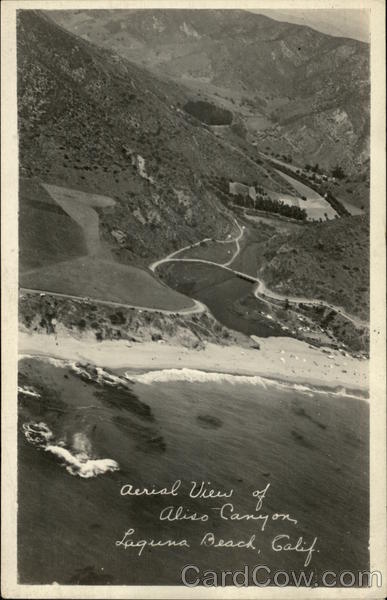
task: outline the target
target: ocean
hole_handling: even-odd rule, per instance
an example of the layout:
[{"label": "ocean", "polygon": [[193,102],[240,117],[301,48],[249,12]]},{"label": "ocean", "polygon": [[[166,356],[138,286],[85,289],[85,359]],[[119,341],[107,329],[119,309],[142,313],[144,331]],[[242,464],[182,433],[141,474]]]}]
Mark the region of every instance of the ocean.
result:
[{"label": "ocean", "polygon": [[120,371],[114,374],[57,360],[25,357],[20,361],[18,443],[18,570],[20,583],[38,584],[135,585],[180,585],[182,568],[188,564],[216,572],[265,565],[273,571],[312,571],[317,575],[325,571],[368,569],[369,508],[368,481],[369,406],[366,400],[343,390],[331,391],[263,379],[176,369],[140,373]]}]

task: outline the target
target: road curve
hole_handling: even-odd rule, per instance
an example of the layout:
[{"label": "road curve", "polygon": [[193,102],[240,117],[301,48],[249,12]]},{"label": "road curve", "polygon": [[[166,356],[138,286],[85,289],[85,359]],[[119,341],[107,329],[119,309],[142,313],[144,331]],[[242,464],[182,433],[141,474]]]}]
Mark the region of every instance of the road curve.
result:
[{"label": "road curve", "polygon": [[258,284],[254,292],[255,297],[260,298],[261,296],[282,301],[287,300],[291,304],[303,304],[317,306],[324,306],[336,312],[351,322],[357,327],[369,327],[369,323],[353,315],[348,314],[342,307],[334,305],[319,299],[310,299],[303,297],[297,297],[282,295],[267,288],[265,284],[262,280],[258,279],[257,278]]},{"label": "road curve", "polygon": [[202,259],[177,258],[177,255],[184,251],[200,246],[204,242],[212,241],[212,238],[205,238],[193,244],[186,246],[175,251],[163,258],[152,263],[148,268],[153,272],[163,263],[177,260],[186,261],[194,261],[205,262],[219,266],[228,267],[236,258],[239,254],[241,249],[239,243],[245,232],[245,228],[241,227],[237,219],[233,218],[234,221],[239,231],[237,236],[228,240],[213,240],[217,243],[223,244],[236,243],[236,250],[231,258],[225,263],[216,263]]},{"label": "road curve", "polygon": [[229,266],[240,252],[240,247],[239,242],[245,231],[235,219],[240,231],[239,235],[231,241],[237,242],[237,249],[232,258],[227,263],[221,264],[206,259],[188,258],[178,258],[177,255],[185,249],[191,248],[199,245],[202,241],[174,252],[166,257],[155,262],[149,268],[154,272],[160,264],[171,262],[187,262],[209,264],[224,269],[257,285],[254,291],[254,296],[265,301],[269,299],[283,301],[287,300],[290,304],[303,304],[311,306],[324,306],[334,311],[353,323],[358,328],[364,327],[369,329],[369,323],[357,317],[346,312],[343,307],[337,306],[323,300],[303,297],[297,297],[280,294],[267,288],[265,284],[261,279],[236,270]]},{"label": "road curve", "polygon": [[[190,298],[195,305],[191,308],[176,310],[169,310],[136,305],[98,299],[96,298],[87,297],[88,301],[103,305],[123,308],[132,309],[136,309],[140,311],[159,313],[170,315],[182,315],[202,313],[209,310],[203,303],[192,298]],[[85,297],[81,296],[72,295],[45,290],[24,288],[20,288],[21,293],[38,294],[48,294],[46,295],[51,296],[81,301],[85,301]]]},{"label": "road curve", "polygon": [[[267,288],[264,282],[260,279],[231,268],[230,266],[241,251],[239,242],[245,233],[245,229],[234,219],[239,229],[239,235],[230,240],[215,240],[219,243],[236,243],[237,247],[235,252],[229,261],[223,264],[204,259],[190,258],[177,258],[177,255],[183,251],[197,246],[206,241],[210,241],[210,237],[175,251],[164,258],[160,259],[149,266],[149,268],[153,273],[162,263],[173,262],[188,262],[208,264],[228,271],[235,275],[253,283],[257,284],[254,292],[254,296],[265,301],[269,299],[283,301],[287,300],[291,304],[303,304],[317,306],[324,306],[336,312],[351,322],[357,327],[369,328],[369,323],[347,313],[343,308],[318,299],[310,299],[303,297],[295,297],[286,295],[282,295]],[[88,297],[89,301],[99,304],[109,306],[140,310],[170,315],[183,315],[203,313],[210,310],[205,304],[195,299],[190,298],[194,305],[193,307],[179,310],[169,310],[117,302]],[[46,294],[50,296],[59,297],[81,301],[85,301],[85,297],[38,289],[20,288],[21,292],[33,294]]]}]

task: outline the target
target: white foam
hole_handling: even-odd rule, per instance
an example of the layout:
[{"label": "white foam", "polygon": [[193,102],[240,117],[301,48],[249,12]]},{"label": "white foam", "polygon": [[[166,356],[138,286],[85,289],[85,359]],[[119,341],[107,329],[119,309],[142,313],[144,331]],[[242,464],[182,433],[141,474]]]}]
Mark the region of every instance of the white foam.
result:
[{"label": "white foam", "polygon": [[31,422],[23,424],[23,429],[26,439],[34,445],[43,448],[46,452],[50,452],[59,458],[63,463],[68,473],[75,476],[77,475],[82,478],[91,478],[109,472],[113,472],[119,470],[119,466],[117,462],[112,459],[93,459],[90,457],[92,450],[90,441],[83,432],[73,434],[73,452],[66,448],[63,441],[54,443],[54,434],[44,422]]},{"label": "white foam", "polygon": [[114,386],[115,385],[125,384],[126,386],[127,381],[122,378],[106,371],[100,367],[95,368],[97,371],[98,381],[106,383],[106,384]]},{"label": "white foam", "polygon": [[191,383],[219,383],[226,382],[232,385],[245,384],[267,388],[267,386],[275,387],[286,390],[292,389],[311,397],[315,394],[320,394],[337,396],[367,401],[368,399],[359,394],[357,395],[347,391],[343,386],[337,389],[324,389],[317,387],[296,383],[282,381],[254,375],[250,376],[216,372],[210,372],[185,368],[180,369],[169,369],[150,371],[139,375],[135,375],[126,371],[125,376],[135,382],[147,385],[151,385],[154,383],[179,382],[183,381]]},{"label": "white foam", "polygon": [[168,369],[148,372],[137,376],[133,375],[129,372],[125,373],[125,376],[136,382],[148,385],[158,382],[186,381],[191,383],[206,382],[226,382],[234,385],[240,383],[244,383],[266,387],[266,382],[261,376],[252,376],[234,375],[225,373],[209,372],[193,369],[183,368],[181,369]]},{"label": "white foam", "polygon": [[91,451],[91,444],[89,440],[85,434],[81,432],[73,434],[73,441],[72,446],[75,451],[79,454],[90,455]]},{"label": "white foam", "polygon": [[74,455],[67,449],[63,447],[55,445],[47,445],[44,450],[52,453],[62,460],[66,465],[66,470],[72,475],[77,475],[83,478],[91,478],[110,471],[115,471],[119,470],[119,466],[117,462],[111,459],[91,459],[84,453]]},{"label": "white foam", "polygon": [[18,393],[22,393],[22,394],[34,397],[40,398],[42,396],[31,386],[18,386]]},{"label": "white foam", "polygon": [[39,446],[45,446],[46,443],[53,438],[53,434],[47,425],[43,422],[35,423],[34,421],[29,423],[24,423],[22,427],[26,438],[29,442]]},{"label": "white foam", "polygon": [[[123,378],[110,373],[101,367],[97,367],[91,364],[83,364],[68,359],[56,358],[44,355],[39,355],[21,354],[19,356],[19,360],[33,358],[60,368],[67,367],[77,374],[97,383],[104,383],[113,386],[122,384],[123,385],[127,385],[127,380]],[[91,369],[95,370],[95,374],[89,370]]]}]

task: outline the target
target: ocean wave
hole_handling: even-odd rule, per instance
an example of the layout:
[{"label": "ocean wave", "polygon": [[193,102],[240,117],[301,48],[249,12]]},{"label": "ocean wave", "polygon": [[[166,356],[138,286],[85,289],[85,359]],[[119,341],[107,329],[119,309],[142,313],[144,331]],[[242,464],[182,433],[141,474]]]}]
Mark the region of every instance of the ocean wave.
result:
[{"label": "ocean wave", "polygon": [[150,385],[157,382],[169,382],[184,381],[192,383],[209,382],[226,382],[234,385],[240,383],[244,383],[266,387],[266,381],[261,376],[254,376],[234,375],[225,373],[211,372],[204,371],[186,368],[180,369],[167,369],[147,372],[137,376],[127,372],[125,376],[135,382]]},{"label": "ocean wave", "polygon": [[47,445],[44,450],[52,453],[62,460],[66,465],[66,470],[72,475],[77,475],[83,478],[91,478],[107,472],[119,470],[119,466],[117,462],[111,459],[91,459],[82,453],[74,455],[67,449],[63,447],[54,445]]},{"label": "ocean wave", "polygon": [[44,355],[37,355],[23,354],[19,356],[19,360],[26,359],[33,359],[48,363],[58,368],[68,368],[81,377],[86,380],[95,382],[101,384],[112,385],[110,386],[128,385],[128,378],[125,378],[117,376],[107,370],[87,362],[83,363],[63,358],[56,358]]},{"label": "ocean wave", "polygon": [[68,449],[63,441],[55,441],[55,436],[48,426],[43,422],[31,422],[23,424],[22,428],[27,441],[47,452],[49,452],[58,457],[69,474],[83,478],[92,478],[105,473],[119,470],[119,466],[117,462],[112,459],[100,459],[91,457],[92,450],[90,441],[84,433],[80,432],[73,435],[72,451]]},{"label": "ocean wave", "polygon": [[18,389],[18,393],[33,397],[39,398],[42,396],[31,386],[26,386],[18,386],[17,391]]},{"label": "ocean wave", "polygon": [[316,394],[340,396],[361,400],[368,400],[359,390],[358,394],[341,386],[334,388],[322,388],[315,386],[290,382],[254,375],[237,375],[228,373],[212,372],[186,368],[178,369],[172,369],[167,369],[150,371],[137,375],[127,372],[125,376],[135,382],[147,385],[151,385],[155,383],[177,382],[202,383],[221,383],[226,382],[232,385],[245,384],[267,388],[268,386],[286,390],[294,390],[311,397]]},{"label": "ocean wave", "polygon": [[126,378],[119,377],[100,367],[97,367],[89,363],[84,364],[80,363],[72,362],[67,365],[77,374],[82,377],[91,381],[101,384],[106,384],[112,386],[117,386],[122,385],[127,386],[128,382]]}]

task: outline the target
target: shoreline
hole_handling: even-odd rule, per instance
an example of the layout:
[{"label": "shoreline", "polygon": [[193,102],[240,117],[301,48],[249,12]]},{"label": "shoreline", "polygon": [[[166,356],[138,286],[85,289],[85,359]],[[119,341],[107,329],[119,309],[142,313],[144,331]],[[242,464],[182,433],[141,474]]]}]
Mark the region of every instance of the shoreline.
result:
[{"label": "shoreline", "polygon": [[151,342],[130,343],[124,340],[106,340],[99,343],[91,334],[76,338],[67,333],[53,334],[31,333],[24,331],[19,331],[18,343],[19,355],[32,355],[87,362],[116,371],[130,371],[134,374],[160,370],[181,369],[197,370],[212,373],[247,376],[258,376],[269,379],[303,385],[303,384],[332,389],[342,387],[348,390],[358,390],[363,394],[368,395],[369,361],[352,358],[335,351],[311,347],[306,343],[290,338],[259,338],[260,350],[235,345],[229,346],[221,346],[209,342],[203,350],[191,349],[167,343]]}]

